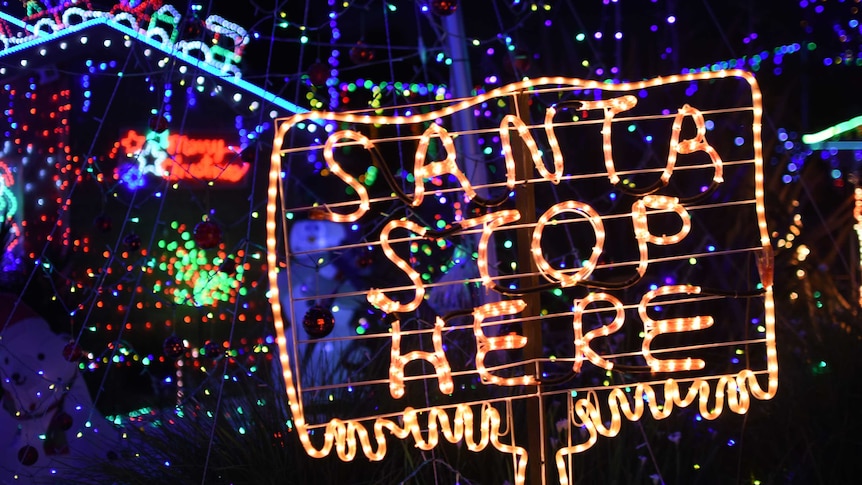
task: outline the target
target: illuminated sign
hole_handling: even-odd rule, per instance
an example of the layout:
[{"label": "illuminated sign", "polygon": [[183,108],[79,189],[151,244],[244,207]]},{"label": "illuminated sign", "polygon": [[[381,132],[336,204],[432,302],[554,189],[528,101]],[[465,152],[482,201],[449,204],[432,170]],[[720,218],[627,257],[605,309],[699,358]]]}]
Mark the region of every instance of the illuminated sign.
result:
[{"label": "illuminated sign", "polygon": [[192,181],[200,183],[235,184],[243,181],[250,167],[249,163],[240,160],[239,154],[222,139],[199,139],[177,134],[170,134],[167,130],[161,133],[151,132],[145,135],[130,129],[117,144],[127,156],[137,161],[137,173],[141,175],[149,173],[166,178],[171,181]]},{"label": "illuminated sign", "polygon": [[[272,306],[287,397],[297,433],[308,455],[382,460],[390,439],[410,439],[422,450],[433,449],[441,439],[478,451],[490,447],[513,456],[515,482],[524,484],[529,452],[517,435],[513,407],[536,397],[563,404],[553,462],[562,484],[572,480],[567,457],[588,450],[600,436],[617,436],[624,420],[668,417],[675,408],[695,406],[705,419],[716,419],[725,409],[745,414],[754,399],[771,399],[777,391],[772,251],[765,221],[761,133],[762,102],[755,78],[745,71],[698,72],[617,85],[563,77],[526,80],[444,105],[402,106],[370,112],[311,112],[282,120],[274,139],[267,204],[267,249]],[[383,329],[333,337],[306,335],[299,323],[309,305],[329,301],[333,309],[359,297],[388,316]],[[284,241],[281,225],[304,219],[326,219],[353,229],[358,242],[297,251]],[[299,358],[310,347],[342,345],[351,340],[380,352],[363,352],[362,371],[347,370],[324,382],[312,375],[320,368]],[[323,271],[356,246],[366,249],[375,269],[348,291],[321,283]],[[343,127],[316,146],[288,146],[291,130],[307,120],[331,120]],[[443,252],[450,247],[465,247],[464,278],[437,276],[426,270],[458,256]],[[492,107],[507,112],[496,126],[458,127],[458,112],[485,113]],[[282,175],[319,160],[326,162],[316,181],[304,180],[298,191]],[[373,395],[374,407],[352,406],[341,415],[327,415],[325,403],[351,396],[356,404]],[[481,286],[471,305],[452,308],[464,287]],[[318,280],[304,283],[291,276],[301,268],[316,268]],[[369,184],[366,175],[369,162],[384,174],[384,184]],[[286,248],[287,277],[279,277],[279,248]],[[550,418],[535,416],[540,426]]]}]

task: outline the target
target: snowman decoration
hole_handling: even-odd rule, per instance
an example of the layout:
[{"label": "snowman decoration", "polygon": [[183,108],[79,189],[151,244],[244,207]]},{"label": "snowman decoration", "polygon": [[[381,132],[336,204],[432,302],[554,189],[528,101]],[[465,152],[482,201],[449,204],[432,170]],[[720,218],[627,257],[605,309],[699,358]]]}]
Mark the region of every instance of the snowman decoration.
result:
[{"label": "snowman decoration", "polygon": [[[292,226],[289,237],[290,269],[279,273],[279,283],[283,309],[292,308],[292,313],[287,316],[292,328],[287,332],[287,349],[295,366],[298,370],[303,388],[308,389],[317,386],[334,386],[345,385],[350,381],[352,372],[362,365],[362,361],[368,359],[362,347],[354,342],[358,327],[362,325],[362,311],[368,308],[363,294],[359,292],[351,277],[359,271],[348,253],[334,249],[343,244],[347,237],[346,226],[335,222],[314,219],[295,222]],[[338,391],[329,389],[318,394],[322,402],[327,400]]]},{"label": "snowman decoration", "polygon": [[46,321],[13,295],[0,294],[0,403],[0,483],[62,483],[65,477],[86,477],[86,472],[78,468],[96,460],[115,457],[119,442],[119,434],[111,423],[102,418],[94,408],[86,385],[78,370],[78,359],[80,354],[67,338],[53,332]]}]

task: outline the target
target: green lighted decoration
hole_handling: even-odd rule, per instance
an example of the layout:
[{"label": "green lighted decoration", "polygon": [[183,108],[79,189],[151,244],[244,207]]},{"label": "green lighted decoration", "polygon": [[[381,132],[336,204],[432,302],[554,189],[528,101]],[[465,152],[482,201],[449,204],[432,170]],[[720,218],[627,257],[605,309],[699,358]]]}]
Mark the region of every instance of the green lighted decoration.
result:
[{"label": "green lighted decoration", "polygon": [[[182,17],[180,13],[171,5],[165,5],[152,15],[150,19],[148,30],[153,37],[160,37],[163,43],[168,43],[172,44],[176,43],[179,35],[179,31],[178,27]],[[164,27],[169,27],[171,32],[167,32]]]},{"label": "green lighted decoration", "polygon": [[217,248],[206,250],[198,248],[192,237],[192,231],[184,224],[174,221],[170,227],[178,232],[178,240],[160,240],[157,246],[165,252],[159,264],[159,269],[167,273],[171,281],[162,287],[160,282],[156,283],[155,291],[163,290],[172,298],[175,303],[198,307],[203,306],[216,306],[223,302],[230,302],[237,293],[244,294],[244,289],[240,287],[245,269],[243,265],[236,265],[232,272],[223,271],[222,268],[225,261],[234,257],[225,252],[222,244]]},{"label": "green lighted decoration", "polygon": [[839,150],[843,149],[852,150],[862,149],[862,142],[853,140],[847,141],[826,141],[854,129],[859,129],[862,125],[862,116],[858,116],[832,126],[813,134],[804,134],[801,141],[815,150],[835,148]]}]

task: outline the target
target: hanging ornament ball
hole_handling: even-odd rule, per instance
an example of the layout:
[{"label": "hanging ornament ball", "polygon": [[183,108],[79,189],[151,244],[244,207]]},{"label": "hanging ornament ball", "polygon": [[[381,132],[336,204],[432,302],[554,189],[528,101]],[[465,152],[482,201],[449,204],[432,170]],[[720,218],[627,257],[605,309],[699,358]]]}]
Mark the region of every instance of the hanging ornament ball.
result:
[{"label": "hanging ornament ball", "polygon": [[174,359],[181,357],[185,352],[185,346],[183,340],[176,335],[172,335],[165,340],[163,345],[163,349],[165,356]]},{"label": "hanging ornament ball", "polygon": [[349,51],[349,57],[354,64],[362,64],[367,63],[373,60],[375,56],[375,51],[362,41],[358,41]]},{"label": "hanging ornament ball", "polygon": [[430,6],[433,13],[440,16],[447,16],[453,14],[457,10],[458,4],[458,0],[432,0]]},{"label": "hanging ornament ball", "polygon": [[66,344],[62,352],[64,359],[70,362],[77,362],[82,358],[83,354],[83,350],[74,341]]},{"label": "hanging ornament ball", "polygon": [[18,450],[18,459],[20,463],[26,466],[30,466],[36,463],[38,459],[38,452],[34,446],[27,445]]},{"label": "hanging ornament ball", "polygon": [[209,249],[217,247],[221,242],[222,231],[217,224],[208,220],[197,223],[194,229],[194,240],[198,247],[202,249]]},{"label": "hanging ornament ball", "polygon": [[131,233],[124,238],[124,242],[130,250],[134,251],[138,251],[141,247],[142,243],[140,236],[134,233]]},{"label": "hanging ornament ball", "polygon": [[316,86],[323,86],[330,76],[330,68],[328,64],[320,62],[316,62],[309,67],[308,74],[309,82]]},{"label": "hanging ornament ball", "polygon": [[157,133],[161,133],[168,129],[168,122],[167,118],[163,115],[154,115],[149,118],[148,125],[151,130]]},{"label": "hanging ornament ball", "polygon": [[315,338],[321,338],[326,336],[332,332],[335,323],[335,319],[330,309],[320,305],[315,305],[308,310],[303,319],[303,327],[310,337]]},{"label": "hanging ornament ball", "polygon": [[216,358],[224,354],[224,349],[221,345],[216,342],[212,341],[207,341],[204,346],[204,352],[206,356],[212,358]]},{"label": "hanging ornament ball", "polygon": [[95,226],[100,232],[105,233],[111,231],[112,227],[112,219],[108,215],[103,214],[96,217],[94,221]]}]

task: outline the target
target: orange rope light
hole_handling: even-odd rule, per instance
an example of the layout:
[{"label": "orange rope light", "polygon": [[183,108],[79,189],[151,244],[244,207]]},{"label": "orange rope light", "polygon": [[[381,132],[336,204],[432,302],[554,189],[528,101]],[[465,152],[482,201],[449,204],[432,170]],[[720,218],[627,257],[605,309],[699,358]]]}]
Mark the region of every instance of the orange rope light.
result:
[{"label": "orange rope light", "polygon": [[[471,371],[484,385],[516,388],[505,397],[470,403],[463,402],[416,409],[405,405],[400,413],[351,419],[332,417],[325,423],[309,423],[298,374],[304,372],[292,355],[287,334],[297,327],[286,324],[282,302],[278,281],[281,223],[287,223],[284,212],[310,208],[283,207],[282,160],[286,153],[322,149],[328,169],[350,190],[348,202],[321,201],[328,210],[314,214],[336,223],[372,219],[377,202],[391,202],[396,197],[373,199],[358,178],[343,171],[335,156],[337,148],[356,144],[373,151],[385,143],[403,143],[402,147],[413,147],[413,194],[404,204],[415,207],[425,203],[426,180],[448,174],[456,187],[439,190],[439,194],[459,193],[475,202],[479,188],[504,188],[516,198],[518,185],[557,186],[594,177],[617,188],[632,173],[659,173],[653,188],[634,194],[634,203],[621,214],[604,214],[583,201],[565,200],[548,208],[533,222],[523,222],[519,209],[498,209],[470,218],[443,222],[459,235],[479,235],[475,263],[479,275],[468,282],[481,284],[490,292],[502,277],[493,275],[498,261],[489,261],[491,238],[501,231],[531,230],[530,256],[538,272],[552,288],[590,287],[588,294],[571,302],[574,357],[570,369],[579,374],[588,365],[612,371],[616,356],[602,355],[590,345],[597,339],[613,336],[627,326],[625,309],[635,309],[643,328],[641,347],[635,354],[653,373],[688,374],[618,386],[608,385],[585,392],[567,392],[569,440],[553,451],[561,485],[570,483],[567,456],[590,449],[600,436],[613,437],[620,432],[623,420],[637,421],[647,414],[658,420],[669,416],[676,409],[695,405],[705,419],[717,419],[726,408],[739,415],[748,411],[752,399],[772,399],[778,388],[772,253],[765,215],[761,134],[762,98],[753,74],[739,70],[682,74],[629,83],[611,84],[573,78],[547,77],[517,82],[470,98],[455,100],[437,110],[417,109],[414,114],[391,116],[361,112],[308,112],[280,121],[273,144],[266,211],[267,251],[271,303],[283,378],[293,421],[305,451],[312,457],[326,457],[334,451],[341,460],[352,460],[360,453],[370,460],[383,460],[387,451],[387,438],[410,439],[422,450],[431,450],[442,441],[465,443],[472,452],[490,447],[513,456],[515,484],[526,483],[527,451],[514,442],[510,424],[512,402],[543,393],[538,375],[502,376],[485,362],[489,352],[524,349],[529,339],[516,333],[494,335],[489,327],[530,314],[526,300],[515,297],[478,306],[465,312],[477,350]],[[642,278],[653,264],[703,257],[689,250],[667,255],[661,252],[692,244],[686,238],[707,220],[694,218],[696,211],[719,208],[736,211],[753,210],[750,246],[716,254],[755,254],[757,258],[762,318],[765,368],[710,374],[705,360],[688,355],[659,358],[661,352],[688,353],[699,346],[658,349],[654,341],[663,334],[701,331],[715,325],[723,315],[661,316],[666,308],[718,298],[702,285],[663,283],[642,294],[639,301],[624,303],[611,287],[594,292],[592,276],[603,267],[631,265]],[[546,107],[541,123],[532,127],[519,117],[508,115],[489,134],[498,136],[505,167],[505,180],[492,184],[476,184],[460,166],[454,140],[473,133],[456,133],[443,127],[451,115],[489,101],[526,94],[550,93],[567,96],[585,90],[613,94],[612,98],[569,101],[579,111],[602,110],[602,120],[561,119],[562,105]],[[693,81],[739,80],[750,89],[750,104],[737,109],[750,117],[751,159],[725,161],[707,138],[707,119],[711,112],[687,104],[659,115],[632,114],[642,108],[633,92]],[[387,314],[404,313],[420,309],[437,283],[425,283],[409,259],[397,253],[394,245],[447,236],[406,217],[380,222],[379,239],[362,243],[383,253],[388,264],[407,285],[368,289],[366,300]],[[422,360],[434,371],[422,372],[419,363],[410,379],[436,379],[436,385],[427,387],[457,399],[450,363],[443,344],[443,333],[452,329],[438,315],[432,328],[404,332],[397,318],[385,338],[391,339],[388,385],[392,399],[404,399],[405,365]],[[706,203],[655,193],[670,184],[676,171],[691,170],[692,166],[678,166],[679,158],[699,153],[710,161],[695,168],[711,171],[712,187],[722,184],[726,166],[751,169],[753,193],[729,202]],[[614,158],[612,127],[626,119],[663,119],[672,125],[667,140],[669,152],[660,169],[622,171]],[[581,160],[565,160],[556,129],[563,126],[601,126],[603,173],[567,175],[566,167]],[[350,129],[331,133],[321,147],[285,147],[287,133],[298,124],[310,121],[372,126],[411,126],[412,134],[378,140]],[[553,263],[542,243],[552,225],[586,222],[596,243],[576,266]],[[637,260],[613,263],[601,262],[612,220],[631,220],[629,237],[637,247]],[[535,172],[522,181],[516,177],[513,143],[520,143]],[[430,335],[433,350],[402,352],[402,337],[406,335]],[[672,217],[680,223],[675,235],[650,230],[648,218]],[[583,317],[590,312],[611,316],[603,325],[586,330]],[[427,160],[432,139],[442,145],[441,160]],[[683,123],[694,123],[694,137],[683,139]],[[586,431],[583,443],[571,442],[577,428]],[[539,134],[547,140],[550,157],[537,144]],[[523,370],[536,362],[525,360],[512,363]],[[519,267],[511,278],[526,276],[529,269]],[[395,230],[407,231],[408,237],[393,238]],[[561,214],[578,215],[578,220],[565,220]],[[534,391],[515,391],[525,385]]]}]

